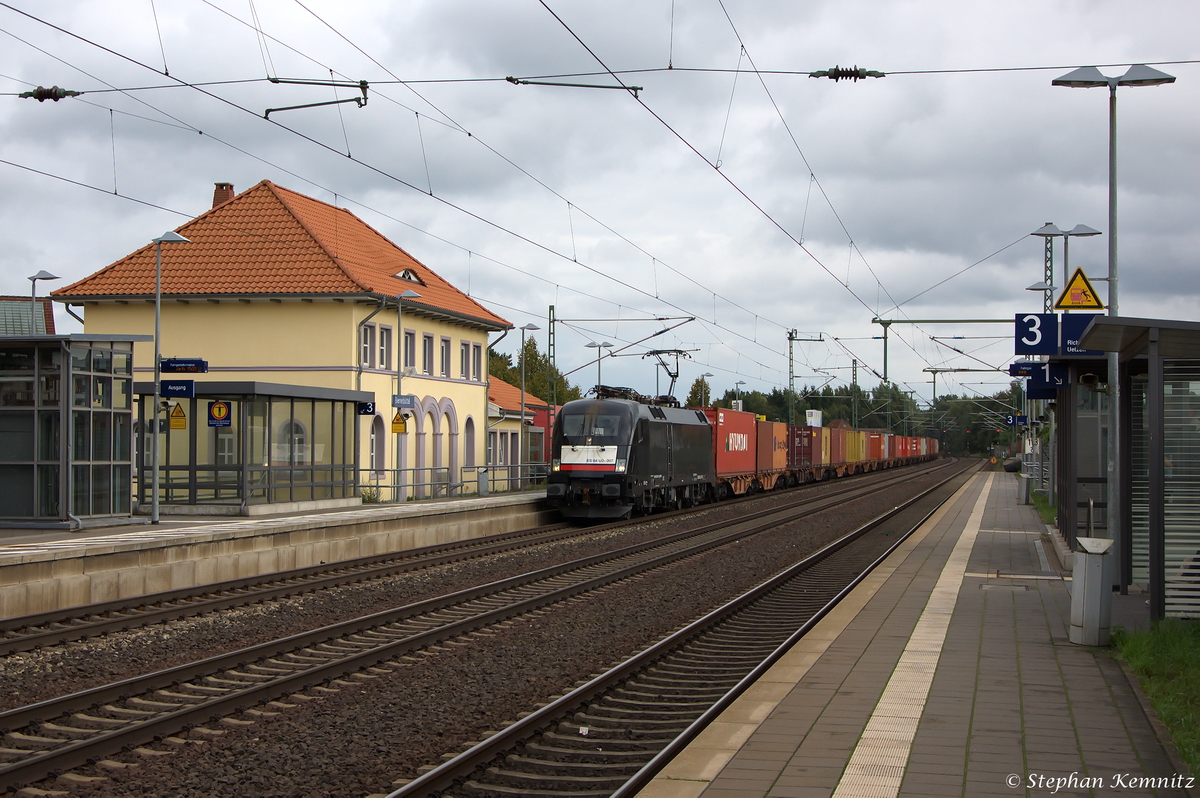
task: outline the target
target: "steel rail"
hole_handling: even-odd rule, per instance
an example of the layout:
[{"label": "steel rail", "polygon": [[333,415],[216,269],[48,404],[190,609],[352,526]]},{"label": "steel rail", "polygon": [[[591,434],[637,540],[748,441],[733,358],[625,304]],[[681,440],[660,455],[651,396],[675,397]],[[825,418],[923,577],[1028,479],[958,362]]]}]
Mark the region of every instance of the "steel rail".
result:
[{"label": "steel rail", "polygon": [[[32,726],[33,734],[20,733],[25,740],[45,750],[2,750],[9,758],[25,752],[30,755],[0,765],[0,786],[30,783],[51,773],[64,771],[131,746],[141,745],[191,726],[319,684],[516,616],[675,562],[835,505],[847,491],[840,491],[720,522],[496,582],[207,659],[0,713],[0,730],[11,732]],[[56,719],[136,696],[143,708],[134,713],[152,716],[80,739],[59,739],[37,734],[44,719]],[[493,605],[454,620],[437,619],[434,627],[387,641],[353,639],[354,635],[381,634],[387,624],[418,621],[468,602],[490,600]],[[248,679],[259,683],[223,689],[203,685],[189,689],[223,693],[189,702],[182,707],[163,708],[165,693],[173,700],[197,696],[180,694],[180,684],[223,673],[222,684]],[[537,583],[549,584],[545,592],[519,596],[498,607],[493,602],[499,592],[529,590]],[[865,496],[890,487],[895,480],[858,485],[851,490]],[[571,584],[559,585],[554,580],[600,567],[604,571]],[[306,667],[280,674],[280,669],[298,664],[283,657],[297,657]],[[313,665],[309,660],[325,657],[331,652],[345,654]],[[721,531],[730,527],[744,527],[750,522],[753,526],[732,532]],[[54,724],[56,734],[70,721]],[[370,649],[346,653],[369,643]]]},{"label": "steel rail", "polygon": [[[476,772],[492,762],[517,750],[530,738],[543,733],[579,708],[595,703],[602,695],[693,639],[840,551],[872,530],[963,475],[960,470],[910,500],[872,520],[749,591],[581,686],[515,722],[499,732],[390,793],[386,798],[411,798],[442,795],[444,791],[460,787]],[[678,742],[672,742],[629,780],[630,789],[612,795],[631,796],[696,735],[823,617],[934,512],[935,508],[864,568],[770,654],[690,725]]]}]

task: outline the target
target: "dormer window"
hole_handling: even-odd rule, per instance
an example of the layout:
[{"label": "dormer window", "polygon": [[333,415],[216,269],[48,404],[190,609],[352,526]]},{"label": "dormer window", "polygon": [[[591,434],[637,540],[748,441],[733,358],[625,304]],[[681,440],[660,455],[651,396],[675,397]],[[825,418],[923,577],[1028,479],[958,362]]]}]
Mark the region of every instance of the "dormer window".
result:
[{"label": "dormer window", "polygon": [[425,285],[414,269],[405,269],[394,276],[402,280],[422,285]]}]

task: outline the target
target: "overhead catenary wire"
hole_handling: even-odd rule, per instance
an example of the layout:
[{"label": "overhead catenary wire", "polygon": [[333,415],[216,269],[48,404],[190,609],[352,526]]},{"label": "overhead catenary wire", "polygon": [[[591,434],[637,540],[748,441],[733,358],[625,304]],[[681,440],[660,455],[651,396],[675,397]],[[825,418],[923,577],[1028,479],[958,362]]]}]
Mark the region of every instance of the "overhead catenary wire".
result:
[{"label": "overhead catenary wire", "polygon": [[[722,329],[727,329],[722,325],[718,324],[717,321],[715,314],[714,315],[713,324],[718,327]],[[657,287],[654,294],[655,295],[651,295],[647,293],[646,292],[646,296],[652,296],[655,298],[659,298],[658,295],[659,291],[658,293]],[[773,354],[778,354],[778,350],[773,349],[771,350]],[[363,205],[362,207],[365,207],[373,211],[376,209],[371,208],[368,206]],[[560,253],[559,253],[554,253],[560,257],[566,257]],[[189,127],[184,129],[189,129],[196,130],[196,132],[200,132],[195,128],[193,128]],[[767,368],[771,368],[772,371],[779,371],[776,369],[774,369],[770,367],[765,367]],[[657,264],[657,260],[655,258],[654,263]],[[716,295],[714,292],[714,300],[716,299]],[[771,320],[765,319],[763,320],[768,322]],[[574,258],[570,258],[568,259],[575,260]],[[280,126],[283,127],[286,129],[286,126]],[[720,298],[725,299],[725,296]],[[745,335],[740,337],[745,338]],[[758,365],[763,366],[763,363]],[[323,144],[322,144],[322,146],[328,146]],[[594,297],[592,298],[597,298],[598,300],[598,297]],[[609,301],[607,300],[601,300],[604,301]],[[236,104],[232,104],[235,105],[236,108]],[[606,277],[609,275],[605,275]],[[306,182],[308,182],[307,179]],[[304,179],[306,178],[301,178]],[[426,231],[421,231],[424,232]]]},{"label": "overhead catenary wire", "polygon": [[[583,262],[570,258],[547,245],[541,243],[513,230],[473,212],[446,199],[434,196],[434,199],[474,219],[503,232],[557,257],[577,263],[581,267],[597,275],[621,285],[626,288],[649,298],[653,298],[666,305],[688,313],[687,309],[660,297],[655,297],[646,291],[625,281],[607,274],[600,270]],[[136,65],[157,72],[153,68],[132,57],[114,50],[55,24],[24,11],[16,8],[7,3],[0,2],[0,5],[37,22]],[[190,83],[176,76],[170,76],[182,86],[192,88],[209,97],[246,113],[258,116],[257,112],[240,105],[228,99],[215,94],[195,84]],[[345,156],[369,170],[411,189],[422,193],[426,192],[397,176],[391,174],[380,168],[352,156]],[[337,149],[302,132],[281,123],[274,119],[265,120],[288,132],[327,150],[341,154]],[[714,325],[734,336],[750,343],[755,343],[752,339],[731,328],[718,324],[714,317]],[[493,149],[487,148],[527,175],[529,173]],[[628,242],[629,240],[602,223],[599,224]],[[312,182],[289,170],[284,171],[308,182]],[[727,300],[731,304],[746,312],[750,312],[735,303]],[[774,354],[779,355],[780,351],[763,346]],[[233,148],[245,152],[238,147]],[[201,132],[196,128],[192,127],[197,132]],[[538,181],[542,186],[546,185]],[[266,161],[253,155],[260,160]]]}]

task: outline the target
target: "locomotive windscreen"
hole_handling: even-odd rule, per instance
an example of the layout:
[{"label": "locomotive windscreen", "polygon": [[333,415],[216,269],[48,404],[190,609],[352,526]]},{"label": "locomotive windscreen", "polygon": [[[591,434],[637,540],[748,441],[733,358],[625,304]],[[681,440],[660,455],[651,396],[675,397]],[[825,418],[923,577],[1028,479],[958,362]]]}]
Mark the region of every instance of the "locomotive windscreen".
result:
[{"label": "locomotive windscreen", "polygon": [[605,446],[628,445],[632,434],[633,422],[631,414],[623,407],[619,405],[609,408],[604,407],[602,403],[590,403],[587,412],[570,412],[570,408],[564,408],[560,418],[561,443],[572,446]]}]

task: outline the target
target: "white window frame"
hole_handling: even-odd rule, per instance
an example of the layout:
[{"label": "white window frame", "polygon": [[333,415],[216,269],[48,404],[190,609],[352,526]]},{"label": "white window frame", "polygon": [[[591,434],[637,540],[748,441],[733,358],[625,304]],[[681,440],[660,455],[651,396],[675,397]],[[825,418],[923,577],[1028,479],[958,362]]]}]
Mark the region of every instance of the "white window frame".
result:
[{"label": "white window frame", "polygon": [[471,351],[471,344],[467,341],[460,341],[460,378],[464,380],[470,380]]},{"label": "white window frame", "polygon": [[434,336],[429,333],[424,333],[422,343],[422,373],[432,376],[434,365]]},{"label": "white window frame", "polygon": [[482,369],[482,346],[479,344],[472,344],[472,377],[474,381],[480,382],[483,380]]},{"label": "white window frame", "polygon": [[375,340],[375,324],[364,324],[360,326],[360,363],[363,368],[374,368]]},{"label": "white window frame", "polygon": [[391,370],[392,354],[392,327],[384,325],[379,325],[377,338],[378,342],[377,354],[378,356],[378,368],[384,370]]},{"label": "white window frame", "polygon": [[414,330],[404,330],[404,367],[414,368],[416,360],[416,334]]}]

